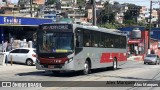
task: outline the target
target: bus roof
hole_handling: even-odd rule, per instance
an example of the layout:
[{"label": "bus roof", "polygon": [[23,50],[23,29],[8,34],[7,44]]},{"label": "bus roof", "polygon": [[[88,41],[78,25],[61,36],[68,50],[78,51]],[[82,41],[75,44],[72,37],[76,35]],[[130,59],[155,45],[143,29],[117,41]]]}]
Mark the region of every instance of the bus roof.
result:
[{"label": "bus roof", "polygon": [[108,33],[113,34],[127,36],[124,34],[119,32],[121,31],[117,29],[109,29],[101,27],[95,26],[89,26],[85,25],[75,24],[67,22],[56,22],[54,23],[49,23],[41,24],[43,27],[43,25],[47,25],[48,27],[48,25],[59,24],[72,24],[74,29],[76,28],[89,29],[95,31],[105,32]]},{"label": "bus roof", "polygon": [[118,32],[121,30],[115,29],[109,29],[101,27],[95,26],[91,26],[81,25],[75,24],[72,26],[75,26],[75,28],[81,28],[88,29],[96,31],[104,32],[112,34],[120,35],[127,36],[125,34]]}]

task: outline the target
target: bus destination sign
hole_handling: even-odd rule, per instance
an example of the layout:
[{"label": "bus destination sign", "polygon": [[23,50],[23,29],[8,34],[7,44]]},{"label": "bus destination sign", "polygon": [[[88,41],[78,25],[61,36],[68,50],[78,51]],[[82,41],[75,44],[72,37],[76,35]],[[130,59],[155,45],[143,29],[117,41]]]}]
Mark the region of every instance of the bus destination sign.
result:
[{"label": "bus destination sign", "polygon": [[46,25],[42,26],[42,29],[45,30],[64,30],[71,29],[71,25],[61,24],[62,25],[58,24],[59,25],[55,24],[53,25]]}]

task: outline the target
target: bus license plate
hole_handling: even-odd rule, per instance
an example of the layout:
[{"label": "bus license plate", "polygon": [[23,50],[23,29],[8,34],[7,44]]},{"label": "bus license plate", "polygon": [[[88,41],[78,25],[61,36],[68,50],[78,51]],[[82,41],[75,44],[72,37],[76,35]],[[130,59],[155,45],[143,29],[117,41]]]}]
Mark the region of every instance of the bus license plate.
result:
[{"label": "bus license plate", "polygon": [[54,68],[54,65],[48,65],[48,69],[49,67],[50,69]]}]

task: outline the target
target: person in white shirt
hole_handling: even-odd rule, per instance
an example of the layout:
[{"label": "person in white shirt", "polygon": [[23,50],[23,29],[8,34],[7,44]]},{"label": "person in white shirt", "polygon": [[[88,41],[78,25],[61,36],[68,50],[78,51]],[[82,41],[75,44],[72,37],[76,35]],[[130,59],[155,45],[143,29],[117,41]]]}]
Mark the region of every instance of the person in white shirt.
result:
[{"label": "person in white shirt", "polygon": [[8,45],[8,42],[7,39],[3,45],[3,52],[7,52],[6,51]]}]

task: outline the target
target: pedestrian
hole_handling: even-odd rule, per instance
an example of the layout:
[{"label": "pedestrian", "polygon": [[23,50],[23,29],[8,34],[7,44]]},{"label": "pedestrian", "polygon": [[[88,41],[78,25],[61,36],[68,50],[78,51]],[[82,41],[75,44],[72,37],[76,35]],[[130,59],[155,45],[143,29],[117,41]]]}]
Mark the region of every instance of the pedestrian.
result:
[{"label": "pedestrian", "polygon": [[6,40],[3,44],[3,52],[7,52],[6,51],[8,45],[8,41]]}]

